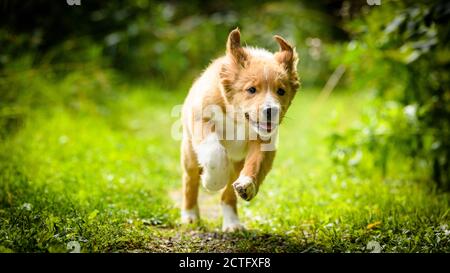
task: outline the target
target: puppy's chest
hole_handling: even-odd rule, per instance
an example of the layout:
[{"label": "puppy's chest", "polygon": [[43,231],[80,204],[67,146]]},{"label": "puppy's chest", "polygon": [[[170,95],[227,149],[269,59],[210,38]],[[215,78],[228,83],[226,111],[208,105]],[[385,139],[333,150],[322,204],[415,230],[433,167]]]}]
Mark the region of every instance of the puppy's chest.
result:
[{"label": "puppy's chest", "polygon": [[223,144],[227,152],[228,157],[233,161],[240,161],[244,159],[245,159],[247,153],[248,147],[248,142],[245,140],[225,140],[224,139]]},{"label": "puppy's chest", "polygon": [[220,126],[216,127],[223,137],[222,143],[225,148],[227,152],[228,157],[233,161],[240,161],[245,159],[247,153],[248,147],[248,141],[246,138],[246,132],[247,128],[244,123],[238,122],[226,115],[225,118],[225,123],[222,124],[225,126]]}]

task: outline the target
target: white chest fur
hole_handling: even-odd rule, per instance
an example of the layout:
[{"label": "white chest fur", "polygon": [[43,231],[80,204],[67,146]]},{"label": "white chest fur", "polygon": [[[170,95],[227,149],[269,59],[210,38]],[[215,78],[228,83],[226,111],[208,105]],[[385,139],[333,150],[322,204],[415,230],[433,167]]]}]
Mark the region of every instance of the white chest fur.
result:
[{"label": "white chest fur", "polygon": [[217,126],[216,128],[222,140],[221,142],[226,150],[227,155],[230,160],[235,162],[243,160],[247,154],[248,142],[246,138],[246,132],[248,128],[244,122],[238,122],[229,116],[225,114],[225,121],[224,126]]},{"label": "white chest fur", "polygon": [[227,152],[228,157],[233,161],[240,161],[244,159],[247,153],[248,142],[245,140],[224,140],[223,144]]},{"label": "white chest fur", "polygon": [[234,124],[234,129],[233,127],[230,135],[231,128],[227,127],[228,136],[224,138],[223,144],[227,152],[228,158],[234,161],[240,161],[244,159],[247,153],[247,149],[248,143],[245,136],[245,124],[243,123],[230,121],[229,117],[227,120],[227,124]]}]

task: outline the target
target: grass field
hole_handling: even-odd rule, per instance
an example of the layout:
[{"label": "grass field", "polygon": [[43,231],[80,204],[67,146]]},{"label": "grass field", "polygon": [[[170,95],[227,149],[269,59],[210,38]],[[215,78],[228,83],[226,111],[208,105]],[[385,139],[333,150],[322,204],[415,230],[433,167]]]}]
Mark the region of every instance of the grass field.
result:
[{"label": "grass field", "polygon": [[[44,80],[36,88],[44,88],[55,95],[60,90],[70,90],[70,99],[61,101],[41,94],[38,101],[25,109],[15,109],[24,114],[17,129],[8,133],[0,144],[0,252],[69,252],[73,244],[79,244],[81,252],[367,252],[374,251],[371,241],[378,243],[382,252],[450,252],[450,232],[449,195],[430,189],[428,182],[410,178],[407,174],[383,179],[377,175],[362,175],[338,173],[329,158],[327,136],[334,131],[344,129],[357,119],[365,105],[366,96],[337,91],[324,101],[317,100],[317,90],[300,90],[282,127],[278,154],[273,168],[256,198],[249,203],[239,202],[239,212],[248,231],[234,234],[221,233],[220,213],[218,209],[219,195],[211,195],[202,190],[200,204],[203,220],[199,225],[183,226],[179,223],[180,182],[179,141],[171,139],[171,127],[176,118],[169,115],[173,106],[182,103],[186,90],[165,90],[149,84],[134,85],[114,84],[92,84],[79,75],[62,81]],[[32,91],[27,90],[24,78],[23,100],[34,100]],[[400,170],[402,162],[396,162]]]}]

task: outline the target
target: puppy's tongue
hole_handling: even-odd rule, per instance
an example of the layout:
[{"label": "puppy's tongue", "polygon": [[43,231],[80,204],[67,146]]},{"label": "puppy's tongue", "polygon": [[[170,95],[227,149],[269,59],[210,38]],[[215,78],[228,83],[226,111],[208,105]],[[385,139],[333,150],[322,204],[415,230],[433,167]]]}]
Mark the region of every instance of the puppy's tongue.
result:
[{"label": "puppy's tongue", "polygon": [[272,123],[268,122],[261,122],[263,123],[259,123],[260,128],[261,128],[269,132],[272,130]]}]

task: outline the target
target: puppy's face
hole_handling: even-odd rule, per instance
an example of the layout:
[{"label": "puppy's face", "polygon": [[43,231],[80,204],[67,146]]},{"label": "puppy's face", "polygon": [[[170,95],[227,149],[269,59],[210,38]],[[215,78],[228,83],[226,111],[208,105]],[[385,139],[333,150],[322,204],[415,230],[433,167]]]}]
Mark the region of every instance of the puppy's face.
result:
[{"label": "puppy's face", "polygon": [[282,120],[294,96],[299,85],[296,68],[297,58],[295,51],[282,37],[274,36],[280,45],[280,51],[274,54],[268,52],[260,49],[249,49],[240,47],[240,32],[236,29],[230,33],[227,44],[227,53],[228,63],[223,66],[221,72],[221,80],[226,101],[236,109],[238,113],[242,114],[253,130],[260,135],[266,137],[274,133]]}]

